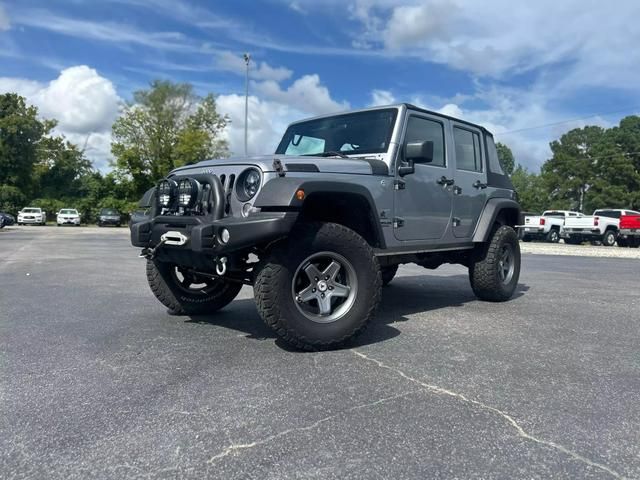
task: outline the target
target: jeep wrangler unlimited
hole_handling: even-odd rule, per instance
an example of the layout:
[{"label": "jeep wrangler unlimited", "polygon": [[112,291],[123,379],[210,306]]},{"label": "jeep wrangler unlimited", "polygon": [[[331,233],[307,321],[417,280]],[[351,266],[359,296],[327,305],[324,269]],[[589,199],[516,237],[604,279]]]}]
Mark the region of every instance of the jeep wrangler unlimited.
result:
[{"label": "jeep wrangler unlimited", "polygon": [[299,349],[323,349],[337,347],[361,332],[374,315],[380,299],[382,286],[391,282],[400,264],[415,263],[431,270],[446,263],[467,265],[472,289],[478,298],[489,301],[507,301],[516,289],[520,271],[520,251],[515,226],[521,223],[521,212],[510,179],[501,169],[492,135],[482,127],[406,104],[319,117],[294,123],[288,127],[274,155],[205,161],[176,169],[145,194],[139,206],[151,209],[148,219],[131,224],[131,240],[147,260],[147,276],[152,292],[172,313],[189,315],[210,314],[232,302],[244,285],[252,285],[259,315],[279,336]]}]

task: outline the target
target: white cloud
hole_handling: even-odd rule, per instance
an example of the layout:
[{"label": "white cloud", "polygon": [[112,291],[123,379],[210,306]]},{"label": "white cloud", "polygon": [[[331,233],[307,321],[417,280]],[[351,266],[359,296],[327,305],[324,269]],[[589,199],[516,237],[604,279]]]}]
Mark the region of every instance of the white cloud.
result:
[{"label": "white cloud", "polygon": [[9,30],[11,26],[10,23],[9,17],[3,5],[1,3],[0,6],[0,31],[4,31]]},{"label": "white cloud", "polygon": [[338,102],[332,99],[327,87],[321,84],[319,76],[316,74],[311,75],[305,75],[300,78],[295,80],[288,88],[284,89],[276,82],[271,80],[258,83],[254,83],[255,89],[268,99],[278,103],[290,106],[302,112],[309,114],[321,114],[342,111],[349,108],[349,102]]},{"label": "white cloud", "polygon": [[87,143],[86,154],[93,162],[96,168],[105,169],[110,153],[111,125],[117,117],[121,101],[111,81],[102,76],[94,69],[81,65],[62,70],[57,78],[46,84],[27,79],[13,78],[0,78],[0,92],[15,92],[26,97],[28,102],[38,107],[41,117],[59,120],[55,133],[62,134],[81,148]]},{"label": "white cloud", "polygon": [[[273,67],[265,62],[256,62],[252,59],[250,63],[250,71],[249,69],[250,78],[257,80],[272,80],[276,82],[280,82],[290,78],[293,72],[287,68],[281,67]],[[220,70],[229,72],[244,76],[246,69],[246,65],[243,56],[234,54],[228,51],[218,53],[216,60],[216,68]]]},{"label": "white cloud", "polygon": [[377,106],[388,105],[393,104],[398,102],[392,92],[385,90],[378,89],[374,89],[371,93],[371,101],[369,106]]}]

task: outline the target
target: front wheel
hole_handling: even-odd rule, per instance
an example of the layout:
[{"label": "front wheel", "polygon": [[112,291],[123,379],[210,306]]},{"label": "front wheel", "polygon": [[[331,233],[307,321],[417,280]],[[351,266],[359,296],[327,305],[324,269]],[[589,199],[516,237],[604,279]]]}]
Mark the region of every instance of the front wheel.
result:
[{"label": "front wheel", "polygon": [[191,315],[210,314],[226,306],[239,294],[243,284],[206,277],[202,277],[192,273],[185,269],[170,263],[148,260],[146,267],[146,272],[149,285],[156,298],[174,314],[184,314]]},{"label": "front wheel", "polygon": [[506,301],[512,297],[518,284],[521,262],[520,248],[516,232],[509,226],[500,226],[491,236],[485,244],[478,246],[472,256],[469,268],[469,277],[472,289],[477,297],[482,300],[497,302]]},{"label": "front wheel", "polygon": [[361,332],[373,317],[380,299],[382,280],[379,264],[367,242],[354,231],[342,225],[331,223],[307,223],[296,228],[285,242],[280,243],[268,254],[255,279],[254,292],[258,311],[265,323],[287,342],[296,348],[310,350],[336,348]]}]

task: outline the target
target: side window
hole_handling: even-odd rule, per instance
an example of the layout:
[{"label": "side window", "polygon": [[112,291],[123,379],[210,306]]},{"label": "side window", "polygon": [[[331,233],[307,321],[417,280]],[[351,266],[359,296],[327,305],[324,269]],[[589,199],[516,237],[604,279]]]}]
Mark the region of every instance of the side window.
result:
[{"label": "side window", "polygon": [[482,166],[480,150],[480,140],[478,134],[461,128],[454,127],[454,138],[456,153],[456,168],[459,170],[482,172]]},{"label": "side window", "polygon": [[496,147],[493,138],[490,134],[486,134],[485,137],[487,145],[488,160],[489,166],[489,171],[496,174],[504,175],[504,172],[498,156]]},{"label": "side window", "polygon": [[414,116],[409,116],[405,138],[405,144],[417,142],[432,141],[434,145],[434,150],[433,161],[426,165],[433,165],[443,167],[445,166],[444,133],[444,129],[442,124],[436,121]]}]

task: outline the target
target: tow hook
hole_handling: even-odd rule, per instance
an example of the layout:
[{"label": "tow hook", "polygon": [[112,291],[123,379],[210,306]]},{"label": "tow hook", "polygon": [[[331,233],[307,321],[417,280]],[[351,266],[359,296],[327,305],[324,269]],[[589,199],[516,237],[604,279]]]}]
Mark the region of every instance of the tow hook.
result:
[{"label": "tow hook", "polygon": [[139,255],[139,258],[146,258],[147,260],[151,260],[155,258],[155,254],[158,248],[162,246],[166,241],[165,239],[161,239],[161,240],[155,247],[151,248],[144,248]]},{"label": "tow hook", "polygon": [[226,272],[227,268],[227,257],[222,257],[216,260],[216,265],[215,270],[217,275],[220,276],[224,276]]}]

